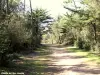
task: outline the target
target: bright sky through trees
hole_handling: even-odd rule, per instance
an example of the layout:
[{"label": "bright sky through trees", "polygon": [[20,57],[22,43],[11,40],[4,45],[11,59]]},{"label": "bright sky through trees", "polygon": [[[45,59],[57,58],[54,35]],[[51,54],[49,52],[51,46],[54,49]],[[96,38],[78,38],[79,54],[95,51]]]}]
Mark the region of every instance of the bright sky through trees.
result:
[{"label": "bright sky through trees", "polygon": [[[38,8],[48,9],[46,10],[50,12],[48,13],[52,15],[50,16],[56,17],[56,16],[64,14],[66,11],[63,7],[63,1],[66,1],[64,0],[32,0],[32,8],[37,8],[40,7]],[[26,5],[30,6],[29,5],[29,0],[26,0]],[[22,0],[22,1],[23,1],[24,0]]]}]

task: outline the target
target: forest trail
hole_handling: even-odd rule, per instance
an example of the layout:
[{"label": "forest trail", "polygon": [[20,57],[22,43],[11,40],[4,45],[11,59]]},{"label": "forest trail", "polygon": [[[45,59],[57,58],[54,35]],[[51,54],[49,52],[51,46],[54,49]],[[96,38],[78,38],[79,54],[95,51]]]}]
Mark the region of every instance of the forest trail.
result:
[{"label": "forest trail", "polygon": [[97,65],[89,62],[87,62],[88,60],[88,58],[83,57],[85,56],[79,56],[74,52],[68,51],[67,52],[66,47],[59,46],[55,45],[56,46],[52,45],[49,45],[49,48],[52,52],[52,54],[50,54],[48,60],[49,58],[48,68],[46,70],[48,71],[48,75],[100,75],[100,67],[96,66]]},{"label": "forest trail", "polygon": [[[66,47],[57,45],[44,45],[46,46],[45,50],[44,48],[42,52],[39,52],[43,54],[41,55],[40,53],[40,57],[37,53],[36,56],[33,54],[29,54],[27,58],[26,56],[25,59],[33,61],[32,60],[35,62],[35,60],[38,67],[33,66],[35,65],[32,66],[35,67],[33,70],[31,70],[29,71],[30,74],[30,71],[32,72],[32,71],[35,70],[33,74],[31,75],[100,75],[100,66],[99,66],[96,64],[89,61],[88,61],[89,59],[84,56],[77,55],[77,53],[69,51]],[[39,64],[39,65],[37,64],[38,62]],[[28,73],[26,74],[27,75],[28,75]],[[42,73],[39,73],[40,72]]]}]

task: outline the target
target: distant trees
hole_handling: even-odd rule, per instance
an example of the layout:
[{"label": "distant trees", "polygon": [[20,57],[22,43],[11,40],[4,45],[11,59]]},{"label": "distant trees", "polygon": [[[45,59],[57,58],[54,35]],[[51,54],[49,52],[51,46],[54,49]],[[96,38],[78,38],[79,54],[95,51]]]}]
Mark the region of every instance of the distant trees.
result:
[{"label": "distant trees", "polygon": [[[94,52],[100,52],[100,34],[99,36],[100,31],[100,27],[99,23],[100,25],[99,19],[100,21],[100,3],[99,5],[100,1],[98,0],[93,0],[95,1],[89,0],[84,0],[80,2],[81,7],[80,5],[80,7],[75,4],[76,3],[78,3],[74,0],[69,0],[65,2],[64,8],[70,11],[70,13],[67,13],[58,20],[55,21],[51,27],[52,29],[52,33],[50,33],[54,35],[57,40],[55,41],[58,43],[74,44],[80,48],[84,49],[91,50]],[[74,8],[73,6],[69,6],[70,4],[70,3],[74,5]],[[56,41],[61,41],[59,42]],[[59,37],[60,35],[60,39]]]},{"label": "distant trees", "polygon": [[[41,23],[42,23],[46,20],[50,18],[49,15],[48,16],[46,10],[40,9],[36,8],[38,9],[32,10],[31,16],[29,12],[27,15],[27,21],[28,21],[26,25],[30,31],[31,28],[32,36],[31,35],[32,39],[32,43],[34,47],[37,47],[40,43],[42,38],[41,34],[42,26],[41,28]],[[29,21],[33,20],[32,21],[32,22]]]}]

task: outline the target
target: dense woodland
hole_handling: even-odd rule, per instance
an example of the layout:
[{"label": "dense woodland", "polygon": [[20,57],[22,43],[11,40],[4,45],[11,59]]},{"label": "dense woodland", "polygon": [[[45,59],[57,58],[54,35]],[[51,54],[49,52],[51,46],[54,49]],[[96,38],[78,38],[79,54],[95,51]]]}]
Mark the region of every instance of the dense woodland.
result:
[{"label": "dense woodland", "polygon": [[[82,6],[77,5],[77,0],[75,3],[75,0],[68,0],[64,2],[64,6],[63,6],[65,9],[69,11],[70,12],[65,12],[67,13],[63,16],[58,16],[58,17],[54,23],[53,21],[53,23],[49,29],[50,31],[49,33],[52,35],[44,35],[45,39],[46,37],[50,37],[50,39],[46,41],[53,43],[56,43],[70,45],[74,45],[82,49],[88,50],[89,51],[96,52],[96,53],[100,52],[100,25],[99,27],[100,21],[99,23],[100,19],[100,1],[98,0],[83,0],[79,2],[78,3]],[[72,4],[72,6],[68,6],[70,5]]]},{"label": "dense woodland", "polygon": [[45,29],[41,26],[41,23],[45,23],[48,21],[44,21],[50,18],[49,15],[48,15],[46,10],[38,8],[34,9],[32,9],[31,0],[29,0],[30,4],[30,8],[29,9],[27,8],[29,11],[25,11],[26,9],[25,0],[24,1],[24,3],[23,3],[19,0],[0,0],[0,64],[1,66],[5,66],[9,63],[8,62],[13,60],[13,57],[16,52],[19,52],[25,50],[23,51],[27,50],[31,50],[36,49],[40,45],[42,37],[41,38],[42,34],[41,30]]},{"label": "dense woodland", "polygon": [[[81,49],[82,49],[96,53],[100,53],[100,0],[82,0],[79,2],[81,5],[82,6],[77,6],[77,2],[74,1],[76,0],[67,0],[65,1],[63,6],[68,12],[65,14],[57,17],[57,19],[54,19],[52,23],[49,23],[50,20],[47,19],[52,19],[46,10],[40,8],[34,9],[32,9],[31,0],[29,0],[30,4],[29,11],[28,10],[26,11],[27,6],[25,4],[25,0],[24,1],[24,3],[19,0],[0,0],[0,66],[5,66],[14,59],[15,54],[20,52],[22,51],[26,51],[28,50],[33,51],[41,45],[41,42],[61,44],[68,45],[73,45],[78,47]],[[48,23],[48,26],[41,26],[45,23]],[[68,6],[71,4],[72,4],[72,6]],[[47,28],[47,30],[44,29]]]}]

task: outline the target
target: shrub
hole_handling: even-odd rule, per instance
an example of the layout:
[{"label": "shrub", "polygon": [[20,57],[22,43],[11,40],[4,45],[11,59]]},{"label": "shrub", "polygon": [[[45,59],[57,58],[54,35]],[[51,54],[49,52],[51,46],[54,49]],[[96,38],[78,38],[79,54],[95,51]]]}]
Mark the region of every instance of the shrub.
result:
[{"label": "shrub", "polygon": [[10,46],[10,44],[9,35],[7,30],[7,26],[2,24],[1,26],[0,24],[0,65],[3,66],[7,65],[9,58],[8,60],[8,55],[9,55],[11,50],[12,50]]}]

